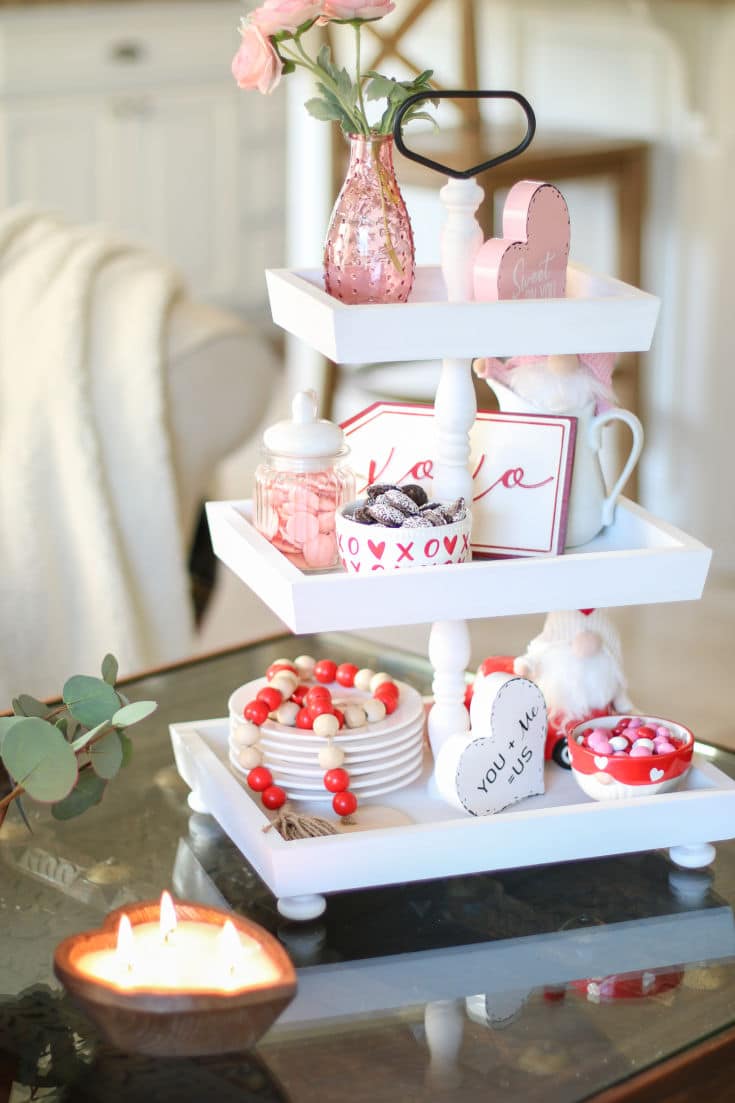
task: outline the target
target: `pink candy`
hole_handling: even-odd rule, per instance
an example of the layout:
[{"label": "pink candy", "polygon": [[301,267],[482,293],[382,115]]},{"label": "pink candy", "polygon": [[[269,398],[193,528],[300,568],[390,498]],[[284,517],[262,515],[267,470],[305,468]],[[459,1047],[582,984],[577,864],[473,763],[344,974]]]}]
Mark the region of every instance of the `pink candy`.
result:
[{"label": "pink candy", "polygon": [[681,747],[681,742],[670,728],[654,720],[644,721],[642,717],[622,718],[617,719],[615,728],[593,727],[584,732],[580,740],[587,749],[595,754],[610,755],[617,757],[650,757],[674,752]]},{"label": "pink candy", "polygon": [[298,567],[309,569],[325,569],[336,565],[338,561],[335,527],[335,511],[342,504],[345,488],[343,478],[335,471],[288,473],[274,471],[269,473],[257,488],[261,501],[259,529],[266,538]]}]

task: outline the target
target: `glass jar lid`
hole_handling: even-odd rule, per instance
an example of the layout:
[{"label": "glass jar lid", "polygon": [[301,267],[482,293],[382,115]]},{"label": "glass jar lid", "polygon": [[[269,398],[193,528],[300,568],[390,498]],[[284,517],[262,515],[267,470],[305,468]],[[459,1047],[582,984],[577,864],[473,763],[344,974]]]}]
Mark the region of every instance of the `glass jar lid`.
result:
[{"label": "glass jar lid", "polygon": [[308,458],[336,456],[344,450],[344,434],[339,426],[325,419],[317,419],[317,396],[315,391],[309,390],[296,393],[292,402],[292,420],[283,420],[269,427],[263,434],[263,445],[270,453],[293,458]]}]

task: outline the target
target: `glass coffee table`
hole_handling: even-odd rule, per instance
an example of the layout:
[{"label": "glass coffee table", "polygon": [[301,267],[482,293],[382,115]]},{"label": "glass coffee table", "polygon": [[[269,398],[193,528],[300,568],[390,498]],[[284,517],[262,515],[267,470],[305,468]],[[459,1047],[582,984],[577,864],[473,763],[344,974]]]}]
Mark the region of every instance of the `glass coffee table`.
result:
[{"label": "glass coffee table", "polygon": [[[30,805],[32,834],[12,815],[0,832],[0,1102],[105,1100],[279,1100],[303,1103],[494,1099],[567,1103],[579,1101],[731,1099],[730,1066],[735,1044],[735,843],[718,843],[716,863],[709,870],[682,871],[656,852],[335,894],[321,920],[295,926],[279,917],[272,895],[211,817],[192,812],[173,762],[168,724],[223,716],[231,689],[261,674],[271,660],[294,649],[290,635],[152,673],[128,683],[130,697],[157,699],[159,711],[134,730],[135,755],[99,806],[78,819],[59,824],[43,809]],[[111,908],[159,895],[165,887],[181,897],[234,909],[261,923],[283,941],[299,971],[298,995],[254,1051],[220,1058],[157,1060],[120,1054],[104,1043],[53,980],[51,964],[55,945],[70,933],[93,927]],[[424,693],[430,690],[431,672],[427,659],[383,648],[350,635],[299,637],[299,651],[339,656],[404,678]],[[735,777],[735,754],[703,747],[720,769]]]}]

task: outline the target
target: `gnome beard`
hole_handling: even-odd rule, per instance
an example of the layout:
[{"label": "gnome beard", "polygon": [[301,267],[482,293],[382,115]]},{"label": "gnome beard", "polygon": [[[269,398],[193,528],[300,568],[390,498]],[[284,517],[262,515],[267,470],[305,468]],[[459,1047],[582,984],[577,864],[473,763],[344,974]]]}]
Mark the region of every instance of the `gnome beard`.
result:
[{"label": "gnome beard", "polygon": [[578,612],[549,614],[543,632],[530,643],[525,655],[519,657],[514,664],[515,672],[534,681],[546,700],[548,711],[556,726],[564,727],[571,721],[579,722],[591,716],[608,710],[627,711],[631,709],[622,668],[619,639],[612,623],[598,610],[588,617]]}]

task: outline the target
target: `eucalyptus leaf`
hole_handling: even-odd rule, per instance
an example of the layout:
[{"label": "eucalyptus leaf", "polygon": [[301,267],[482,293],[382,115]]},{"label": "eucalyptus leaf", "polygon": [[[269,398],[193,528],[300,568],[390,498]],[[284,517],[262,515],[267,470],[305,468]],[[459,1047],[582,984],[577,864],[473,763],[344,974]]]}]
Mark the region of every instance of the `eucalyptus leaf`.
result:
[{"label": "eucalyptus leaf", "polygon": [[74,786],[77,779],[77,763],[74,751],[54,725],[38,717],[19,719],[6,733],[2,746],[2,760],[8,772],[18,784],[22,785],[33,799],[45,802],[55,802],[64,799]]},{"label": "eucalyptus leaf", "polygon": [[81,814],[89,808],[100,802],[106,788],[107,783],[103,778],[99,777],[91,770],[86,770],[81,773],[77,784],[69,795],[63,800],[55,804],[52,808],[52,815],[59,820],[69,820]]},{"label": "eucalyptus leaf", "polygon": [[119,698],[113,687],[101,679],[83,675],[76,675],[66,681],[63,690],[63,699],[71,714],[82,724],[87,727],[93,727],[104,721],[109,721],[120,706]]},{"label": "eucalyptus leaf", "polygon": [[116,775],[123,763],[123,747],[118,732],[111,731],[88,749],[93,769],[98,777],[110,780]]},{"label": "eucalyptus leaf", "polygon": [[112,718],[112,723],[117,727],[122,727],[134,724],[144,719],[155,711],[157,707],[157,703],[153,701],[137,701],[126,705],[117,711]]},{"label": "eucalyptus leaf", "polygon": [[4,738],[7,733],[15,724],[20,722],[23,718],[16,715],[12,716],[6,717],[0,717],[0,750],[2,747]]},{"label": "eucalyptus leaf", "polygon": [[55,720],[54,723],[55,727],[60,731],[66,739],[68,735],[68,724],[69,718],[66,716],[62,716]]},{"label": "eucalyptus leaf", "polygon": [[13,698],[12,701],[11,706],[15,715],[18,717],[23,717],[26,715],[20,702],[19,698]]},{"label": "eucalyptus leaf", "polygon": [[25,716],[30,717],[39,717],[45,719],[51,710],[46,704],[30,695],[26,694],[19,694],[16,700],[22,709]]},{"label": "eucalyptus leaf", "polygon": [[109,653],[104,656],[101,666],[101,673],[104,681],[110,685],[114,686],[118,674],[119,666],[116,658],[113,654]]}]

